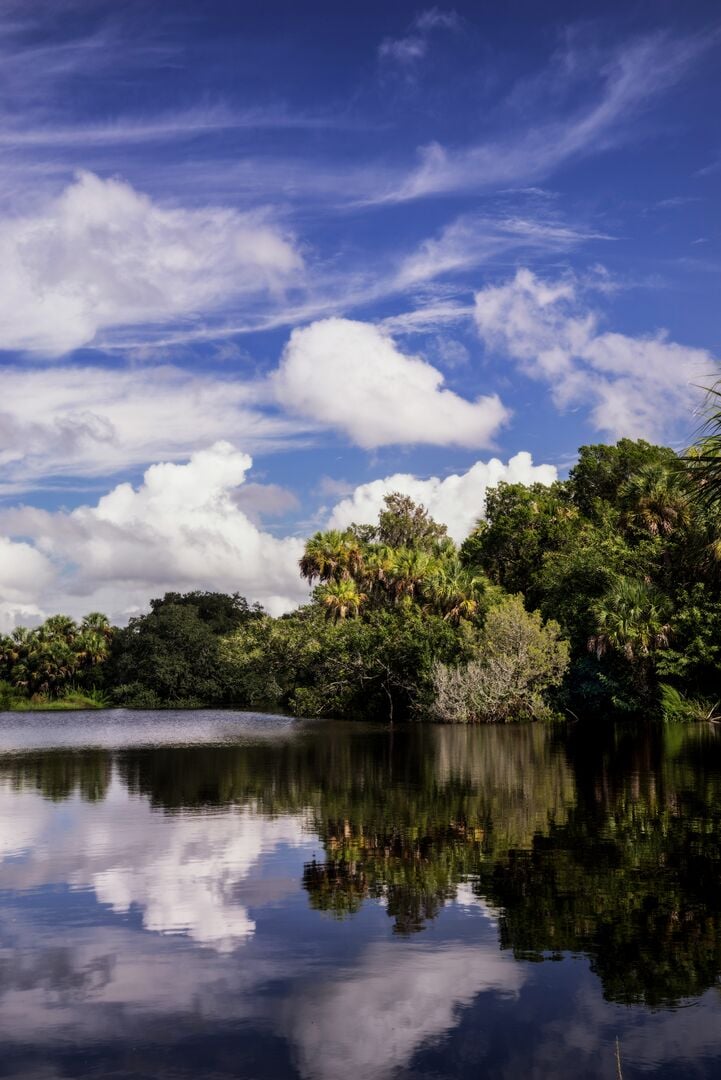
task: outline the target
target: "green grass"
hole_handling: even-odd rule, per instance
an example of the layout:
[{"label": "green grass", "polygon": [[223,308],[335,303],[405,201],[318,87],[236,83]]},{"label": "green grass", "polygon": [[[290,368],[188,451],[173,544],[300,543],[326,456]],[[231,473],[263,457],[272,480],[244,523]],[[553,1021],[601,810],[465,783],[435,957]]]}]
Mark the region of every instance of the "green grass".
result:
[{"label": "green grass", "polygon": [[4,685],[0,687],[0,711],[16,712],[85,710],[106,708],[108,704],[106,697],[101,691],[93,690],[84,691],[70,690],[55,698],[41,694],[36,694],[31,697],[25,697]]}]

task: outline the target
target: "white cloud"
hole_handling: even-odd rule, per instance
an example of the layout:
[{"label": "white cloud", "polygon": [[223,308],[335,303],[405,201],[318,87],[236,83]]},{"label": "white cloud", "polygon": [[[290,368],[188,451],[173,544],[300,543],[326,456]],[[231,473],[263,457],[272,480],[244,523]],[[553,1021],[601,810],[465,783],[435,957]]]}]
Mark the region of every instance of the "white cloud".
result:
[{"label": "white cloud", "polygon": [[466,322],[473,317],[474,309],[471,305],[463,304],[458,301],[442,299],[425,303],[420,307],[385,318],[380,325],[390,333],[410,334],[415,333],[425,333],[445,329],[450,325]]},{"label": "white cloud", "polygon": [[7,537],[0,535],[0,632],[7,632],[19,622],[36,622],[42,611],[37,605],[43,589],[47,588],[53,578],[53,568],[50,562],[44,555],[26,542],[14,542]]},{"label": "white cloud", "polygon": [[0,536],[0,594],[5,601],[21,602],[27,599],[28,591],[34,595],[47,583],[52,575],[52,568],[47,559],[30,545],[23,542],[14,542],[4,536]]},{"label": "white cloud", "polygon": [[6,368],[3,373],[3,390],[0,406],[0,465],[3,469],[0,490],[26,489],[47,478],[68,476],[99,477],[162,459],[178,459],[219,439],[235,438],[252,452],[287,447],[303,425],[261,411],[255,403],[261,394],[257,383],[238,377],[195,373],[169,365],[125,369],[72,366],[31,369]]},{"label": "white cloud", "polygon": [[472,447],[488,446],[499,428],[510,415],[496,395],[481,397],[471,403],[443,386],[443,374],[421,358],[402,354],[387,333],[372,324],[332,317],[293,331],[273,380],[279,401],[289,410],[346,433],[357,445],[366,448],[405,443],[418,443]]},{"label": "white cloud", "polygon": [[353,523],[376,523],[385,495],[398,490],[425,506],[435,520],[446,525],[452,538],[459,543],[469,534],[477,520],[483,514],[487,489],[501,482],[530,484],[535,482],[550,484],[558,478],[556,468],[551,465],[533,465],[531,455],[521,451],[504,464],[498,459],[492,459],[488,462],[476,462],[467,472],[444,477],[419,478],[410,474],[396,474],[361,485],[348,497],[339,502],[332,510],[328,522],[329,528],[344,528]]},{"label": "white cloud", "polygon": [[[268,818],[247,806],[212,815],[156,815],[146,799],[129,799],[124,787],[114,782],[105,800],[91,805],[76,803],[70,810],[74,825],[59,836],[54,825],[58,811],[34,793],[13,791],[4,783],[0,785],[0,823],[18,817],[13,829],[0,827],[0,867],[6,858],[24,856],[19,883],[25,890],[65,882],[73,889],[93,889],[98,901],[120,915],[134,906],[141,912],[143,928],[152,932],[185,936],[220,953],[228,953],[254,936],[255,922],[238,895],[243,884],[256,873],[260,862],[281,845],[298,849],[309,843],[307,824],[302,814]],[[113,829],[120,804],[123,814],[123,830]],[[114,835],[113,844],[108,844],[109,831]],[[299,872],[303,856],[298,854]]]},{"label": "white cloud", "polygon": [[[144,929],[169,934],[183,934],[220,952],[229,952],[255,934],[255,922],[245,906],[237,900],[238,888],[261,859],[279,845],[301,846],[306,839],[303,819],[289,815],[269,820],[245,808],[239,811],[210,819],[200,816],[176,817],[170,827],[164,822],[162,828],[154,828],[150,822],[133,834],[136,844],[129,850],[113,851],[112,865],[91,873],[90,882],[100,902],[108,905],[117,913],[127,912],[135,904],[141,909]],[[74,875],[73,885],[88,886],[85,873]]]},{"label": "white cloud", "polygon": [[249,456],[222,442],[193,454],[186,464],[162,463],[149,467],[139,488],[122,482],[93,506],[82,506],[70,512],[50,512],[27,507],[4,511],[0,516],[13,533],[31,538],[36,548],[63,568],[61,574],[43,590],[43,604],[76,615],[98,608],[117,620],[147,605],[148,599],[169,589],[183,591],[200,588],[242,593],[268,607],[275,614],[292,608],[307,598],[308,591],[297,571],[304,542],[291,536],[281,540],[259,530],[234,501],[252,463]]},{"label": "white cloud", "polygon": [[529,269],[520,269],[513,280],[501,286],[490,286],[477,293],[475,315],[478,331],[487,348],[496,350],[513,358],[527,375],[550,384],[554,401],[558,407],[588,406],[596,429],[614,437],[629,436],[653,439],[670,438],[681,425],[687,430],[699,395],[697,384],[713,373],[717,363],[708,351],[671,342],[663,331],[647,338],[599,331],[597,314],[581,305],[577,283],[571,277],[551,283],[535,276]]},{"label": "white cloud", "polygon": [[504,216],[462,215],[443,228],[438,236],[424,241],[417,250],[403,260],[397,273],[396,284],[397,289],[405,289],[436,278],[442,275],[466,270],[513,250],[560,251],[572,248],[585,241],[610,239],[608,235],[592,232],[549,218],[522,216]]},{"label": "white cloud", "polygon": [[343,975],[309,988],[291,1006],[291,1035],[297,1047],[300,1073],[309,1080],[334,1080],[350,1072],[367,1080],[384,1080],[408,1065],[414,1053],[428,1043],[445,1035],[457,1026],[459,1009],[472,1003],[477,994],[488,991],[517,997],[526,979],[526,971],[510,956],[500,952],[496,942],[465,945],[445,943],[442,947],[399,942],[371,945],[353,969],[351,978]]},{"label": "white cloud", "polygon": [[406,35],[399,38],[385,38],[379,46],[378,53],[381,60],[394,62],[403,66],[409,66],[422,59],[428,52],[430,35],[435,31],[443,29],[453,31],[459,28],[460,20],[455,11],[444,11],[434,7],[422,12],[413,20]]},{"label": "white cloud", "polygon": [[260,297],[283,287],[303,265],[295,248],[275,227],[254,216],[227,209],[182,209],[160,206],[124,182],[83,172],[62,194],[31,216],[7,218],[0,225],[0,339],[4,348],[58,355],[94,342],[101,331],[111,327],[159,323],[212,311],[228,301]]},{"label": "white cloud", "polygon": [[[400,181],[383,190],[380,186],[368,202],[399,202],[456,191],[475,190],[541,179],[572,158],[607,148],[628,134],[630,123],[651,99],[677,83],[710,40],[701,36],[685,38],[654,34],[624,45],[599,63],[598,51],[570,49],[565,55],[555,56],[544,75],[517,89],[516,97],[523,97],[521,115],[533,117],[527,128],[511,132],[508,136],[459,148],[448,148],[435,141],[419,149],[420,164]],[[555,113],[555,118],[549,121],[538,114],[539,101],[551,91]],[[567,100],[583,102],[559,116],[558,99],[562,89]],[[594,80],[593,95],[588,94],[588,80]],[[559,87],[559,71],[565,83]]]}]

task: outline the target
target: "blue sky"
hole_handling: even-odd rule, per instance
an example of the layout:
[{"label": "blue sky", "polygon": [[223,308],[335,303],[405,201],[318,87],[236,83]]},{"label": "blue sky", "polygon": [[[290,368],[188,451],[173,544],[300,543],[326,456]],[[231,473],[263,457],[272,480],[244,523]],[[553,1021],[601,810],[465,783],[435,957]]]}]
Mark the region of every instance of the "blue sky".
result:
[{"label": "blue sky", "polygon": [[122,619],[165,587],[239,588],[279,611],[302,599],[294,567],[302,534],[374,514],[384,492],[402,486],[428,505],[460,540],[482,508],[485,485],[503,478],[546,481],[568,469],[580,443],[640,436],[684,447],[697,425],[698,382],[713,376],[719,354],[719,186],[721,182],[721,14],[713,3],[597,4],[509,3],[500,11],[479,5],[295,4],[39,2],[0,2],[0,190],[2,433],[0,621],[33,620],[61,605],[76,612],[100,605]]}]

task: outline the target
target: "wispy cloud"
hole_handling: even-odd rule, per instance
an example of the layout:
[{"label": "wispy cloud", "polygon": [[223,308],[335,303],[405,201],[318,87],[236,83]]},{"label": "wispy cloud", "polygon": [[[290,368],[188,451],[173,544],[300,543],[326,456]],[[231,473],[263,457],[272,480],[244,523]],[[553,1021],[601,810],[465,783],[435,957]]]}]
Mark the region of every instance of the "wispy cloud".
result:
[{"label": "wispy cloud", "polygon": [[307,421],[286,418],[264,408],[269,392],[248,374],[221,375],[188,371],[169,365],[149,365],[117,370],[98,367],[65,365],[49,368],[5,368],[2,373],[3,394],[0,409],[0,466],[2,470],[1,495],[65,482],[64,477],[94,478],[116,474],[160,460],[179,460],[195,450],[220,439],[240,439],[246,451],[267,453],[299,445],[317,427]]},{"label": "wispy cloud", "polygon": [[365,262],[351,262],[339,272],[335,264],[328,266],[320,262],[305,266],[302,297],[293,296],[288,302],[278,302],[268,310],[258,309],[243,319],[225,320],[205,317],[201,325],[171,330],[145,327],[140,337],[122,330],[108,331],[97,339],[99,349],[127,352],[145,348],[170,349],[301,324],[332,315],[346,315],[380,301],[411,294],[417,307],[387,317],[383,323],[390,332],[422,332],[469,316],[473,307],[442,296],[443,280],[478,267],[504,266],[511,260],[569,252],[592,242],[610,242],[614,237],[579,223],[571,222],[522,201],[512,205],[506,198],[507,208],[493,213],[461,215],[409,251],[377,254],[371,273]]},{"label": "wispy cloud", "polygon": [[704,177],[717,174],[717,173],[721,172],[721,156],[720,156],[705,166],[697,170],[693,175],[697,177]]},{"label": "wispy cloud", "polygon": [[572,226],[559,220],[503,215],[463,215],[445,227],[437,237],[424,241],[415,252],[404,259],[399,268],[396,280],[397,287],[401,289],[434,279],[441,275],[472,268],[512,251],[566,251],[592,240],[611,240],[607,234]]},{"label": "wispy cloud", "polygon": [[447,11],[434,7],[422,12],[416,16],[403,36],[395,38],[387,37],[381,43],[378,50],[379,58],[383,61],[396,63],[406,68],[415,64],[426,56],[429,48],[431,35],[438,30],[456,31],[460,28],[461,20],[454,10]]},{"label": "wispy cloud", "polygon": [[[630,136],[630,122],[655,97],[671,88],[687,71],[694,60],[712,44],[713,35],[683,38],[654,34],[618,48],[599,65],[590,58],[598,86],[586,104],[558,118],[537,117],[532,101],[533,123],[510,136],[452,149],[433,141],[420,150],[420,163],[395,186],[378,193],[368,201],[380,203],[400,202],[437,195],[540,180],[575,157],[605,149]],[[584,90],[589,78],[589,69],[576,58],[566,66],[568,81]],[[547,76],[555,82],[559,78],[556,64]]]},{"label": "wispy cloud", "polygon": [[0,131],[0,146],[15,149],[71,147],[89,148],[111,146],[137,145],[148,142],[190,140],[202,135],[234,130],[254,131],[287,129],[292,130],[350,129],[364,126],[351,118],[337,114],[313,114],[293,113],[284,104],[243,110],[231,110],[228,106],[200,107],[162,114],[142,116],[121,116],[101,124],[81,124],[66,126],[50,123],[34,128],[9,126]]}]

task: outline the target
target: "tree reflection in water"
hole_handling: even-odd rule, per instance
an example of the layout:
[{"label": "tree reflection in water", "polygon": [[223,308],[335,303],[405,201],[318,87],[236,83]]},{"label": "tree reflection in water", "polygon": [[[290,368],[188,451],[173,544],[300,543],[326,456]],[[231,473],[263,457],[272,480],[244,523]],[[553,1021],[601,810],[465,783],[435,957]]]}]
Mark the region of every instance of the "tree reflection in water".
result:
[{"label": "tree reflection in water", "polygon": [[368,899],[383,902],[398,934],[420,933],[459,890],[497,911],[501,946],[519,958],[543,960],[569,952],[587,954],[609,1000],[655,1006],[674,1004],[717,983],[721,967],[721,740],[711,727],[676,727],[594,733],[578,725],[568,733],[536,725],[475,729],[422,726],[396,729],[339,723],[308,724],[282,737],[237,745],[18,753],[0,758],[0,776],[18,789],[35,789],[49,799],[103,800],[112,778],[165,813],[244,806],[263,816],[302,815],[321,843],[322,855],[306,865],[302,882],[312,907],[341,919],[355,914]]}]

